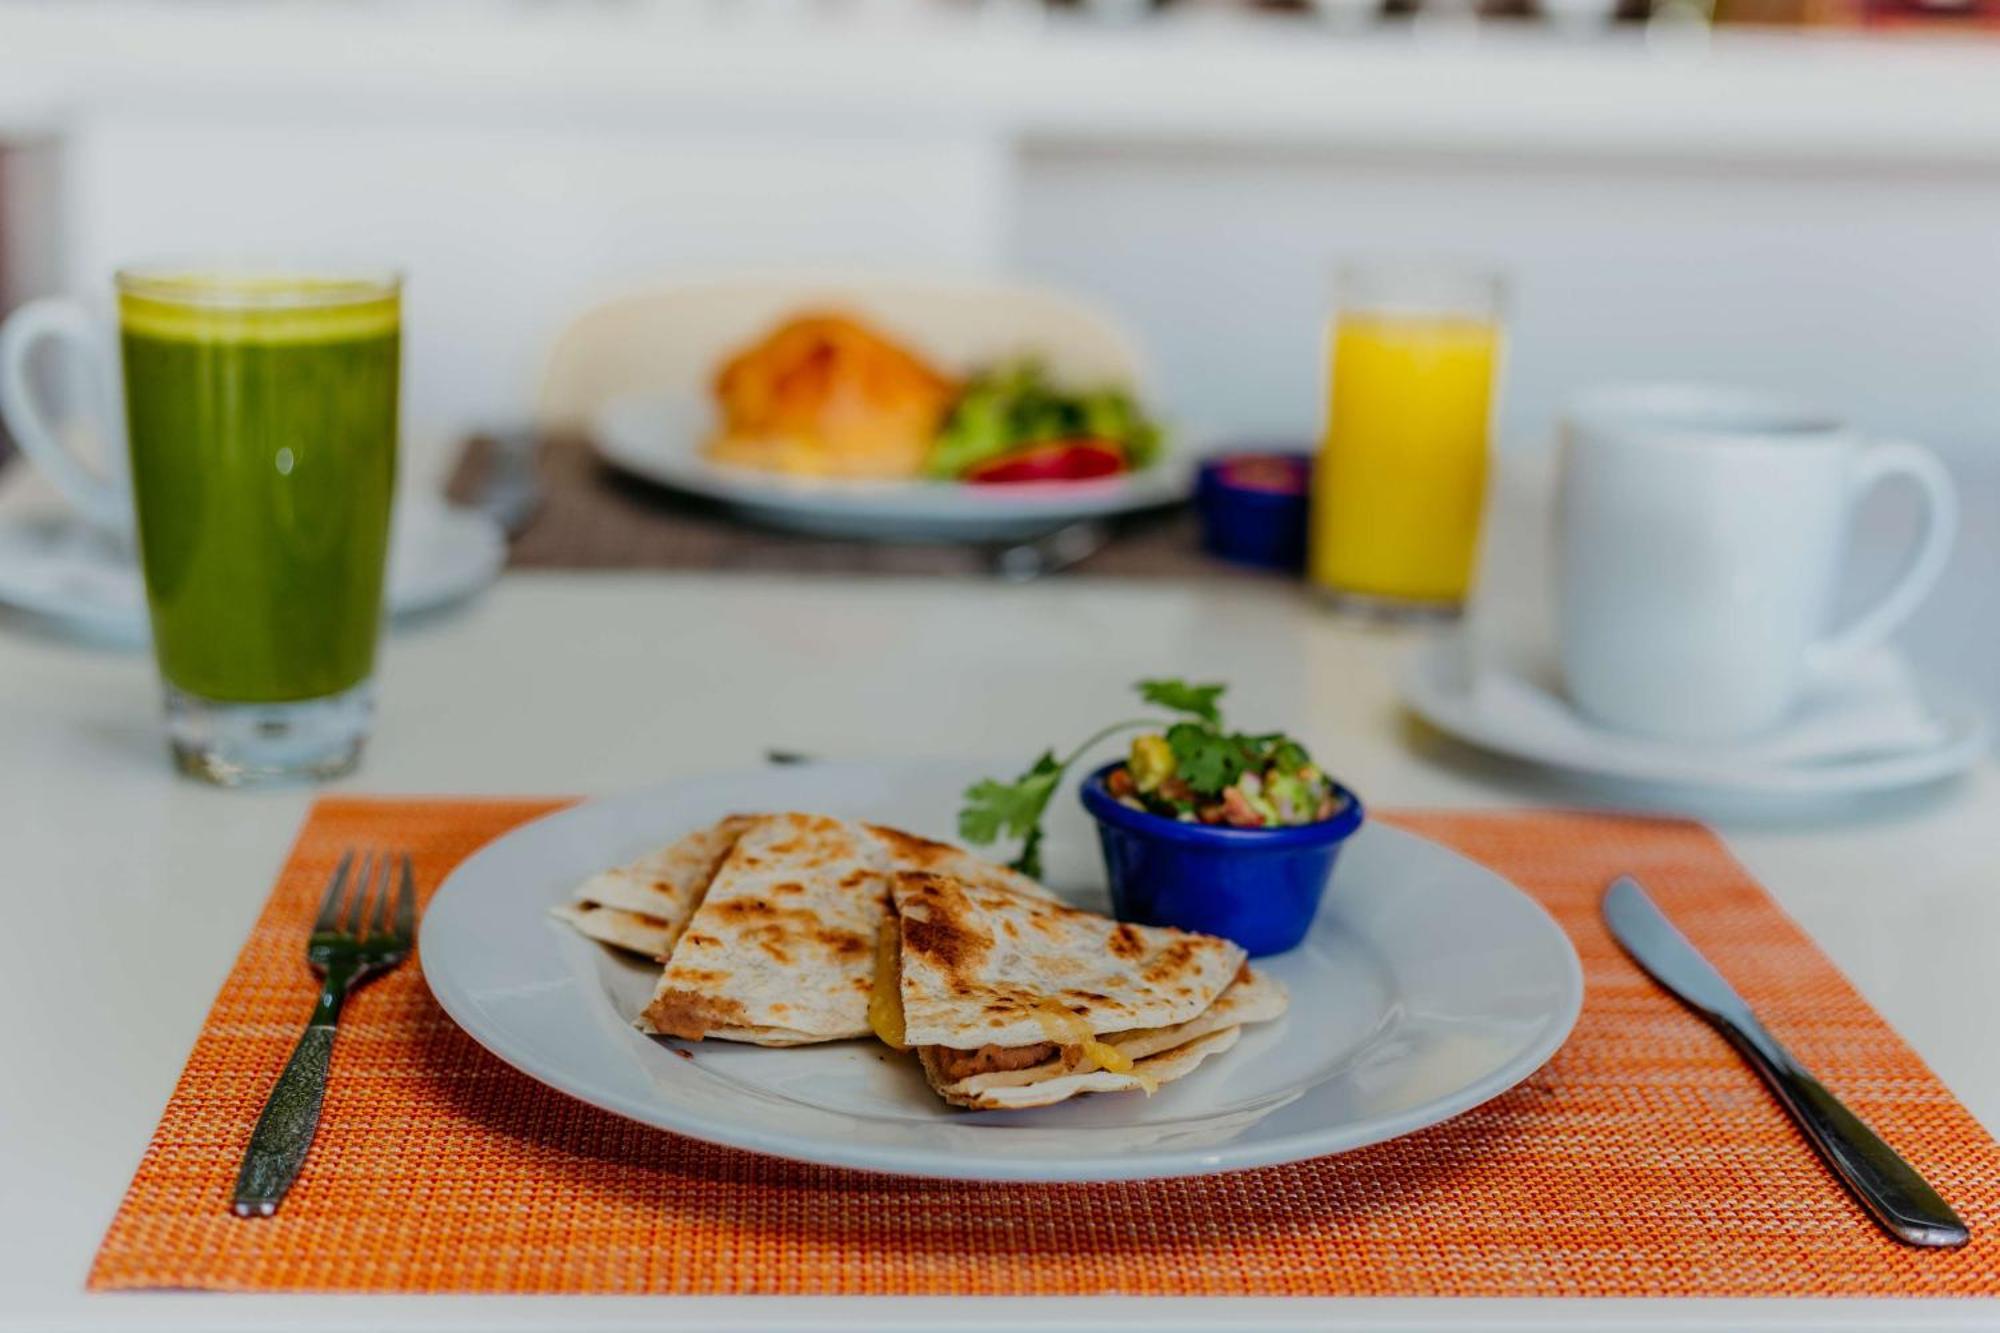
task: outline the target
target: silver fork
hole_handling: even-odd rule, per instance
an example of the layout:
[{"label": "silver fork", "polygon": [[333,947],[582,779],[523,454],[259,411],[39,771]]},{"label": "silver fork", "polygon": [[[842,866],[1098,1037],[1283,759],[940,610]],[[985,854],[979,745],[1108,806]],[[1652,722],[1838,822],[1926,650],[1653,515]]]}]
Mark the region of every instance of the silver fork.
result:
[{"label": "silver fork", "polygon": [[[350,849],[342,858],[327,889],[307,944],[307,962],[324,980],[310,1022],[268,1098],[250,1140],[236,1184],[232,1211],[239,1217],[270,1217],[296,1178],[308,1154],[319,1121],[339,1015],[346,996],[362,979],[392,969],[408,955],[414,936],[416,909],[411,861],[407,854],[362,852]],[[400,883],[391,885],[399,867]]]}]

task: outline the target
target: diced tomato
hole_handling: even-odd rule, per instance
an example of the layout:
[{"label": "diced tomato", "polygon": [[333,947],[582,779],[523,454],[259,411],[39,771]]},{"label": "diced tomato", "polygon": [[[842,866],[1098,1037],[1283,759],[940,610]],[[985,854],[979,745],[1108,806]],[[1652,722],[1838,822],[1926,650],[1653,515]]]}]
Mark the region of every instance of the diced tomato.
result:
[{"label": "diced tomato", "polygon": [[1039,443],[975,466],[965,474],[965,481],[980,484],[1013,484],[1035,482],[1080,480],[1112,475],[1125,470],[1126,462],[1122,449],[1112,442],[1093,437]]},{"label": "diced tomato", "polygon": [[1266,822],[1263,815],[1253,807],[1239,789],[1233,786],[1223,792],[1224,817],[1227,823],[1239,827],[1263,827]]}]

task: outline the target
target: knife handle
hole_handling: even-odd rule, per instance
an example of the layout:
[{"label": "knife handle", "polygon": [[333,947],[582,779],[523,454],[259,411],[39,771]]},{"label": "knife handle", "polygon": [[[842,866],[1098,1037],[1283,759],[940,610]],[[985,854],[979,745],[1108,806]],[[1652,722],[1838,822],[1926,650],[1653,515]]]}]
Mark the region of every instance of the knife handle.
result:
[{"label": "knife handle", "polygon": [[1881,1226],[1906,1244],[1923,1247],[1953,1247],[1969,1241],[1968,1227],[1926,1181],[1802,1065],[1753,1017],[1717,1017],[1717,1026],[1761,1076],[1826,1163]]}]

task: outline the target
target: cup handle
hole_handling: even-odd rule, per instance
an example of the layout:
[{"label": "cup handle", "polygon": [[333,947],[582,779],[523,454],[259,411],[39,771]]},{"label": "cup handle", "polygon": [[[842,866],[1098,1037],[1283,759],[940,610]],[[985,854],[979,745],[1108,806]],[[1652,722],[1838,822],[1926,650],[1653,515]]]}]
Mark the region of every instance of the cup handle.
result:
[{"label": "cup handle", "polygon": [[42,341],[68,344],[85,366],[86,379],[109,440],[118,440],[110,376],[98,346],[95,322],[82,306],[64,298],[47,298],[22,305],[0,327],[0,415],[27,457],[48,477],[65,499],[91,522],[112,532],[127,533],[134,527],[130,494],[117,476],[96,469],[64,443],[43,404],[39,403],[29,375],[32,353]]},{"label": "cup handle", "polygon": [[1925,502],[1925,524],[1910,564],[1893,586],[1867,611],[1809,647],[1807,661],[1813,669],[1824,670],[1843,666],[1885,641],[1929,595],[1947,562],[1958,529],[1958,494],[1947,470],[1932,451],[1909,441],[1886,441],[1869,444],[1860,455],[1848,485],[1851,503],[1877,485],[1896,476],[1907,477],[1917,485]]}]

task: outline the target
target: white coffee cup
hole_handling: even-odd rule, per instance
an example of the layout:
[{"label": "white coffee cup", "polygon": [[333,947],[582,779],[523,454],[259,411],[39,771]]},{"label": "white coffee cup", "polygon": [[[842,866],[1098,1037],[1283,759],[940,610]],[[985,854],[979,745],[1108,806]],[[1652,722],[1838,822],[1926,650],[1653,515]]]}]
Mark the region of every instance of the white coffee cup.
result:
[{"label": "white coffee cup", "polygon": [[[1778,396],[1722,387],[1662,384],[1611,387],[1583,395],[1567,414],[1561,447],[1556,543],[1557,615],[1562,669],[1570,699],[1589,718],[1614,728],[1661,738],[1716,741],[1748,737],[1781,724],[1814,673],[1832,671],[1885,641],[1929,594],[1945,563],[1956,531],[1957,499],[1947,471],[1930,451],[1906,442],[1871,442],[1827,414]],[[1925,523],[1907,572],[1872,607],[1838,630],[1827,625],[1854,504],[1868,489],[1893,476],[1913,480],[1924,498]]]},{"label": "white coffee cup", "polygon": [[[81,304],[64,298],[46,298],[21,305],[0,326],[0,415],[25,456],[41,470],[58,492],[90,525],[121,537],[130,536],[135,524],[122,422],[122,408],[113,338]],[[108,441],[101,463],[96,468],[66,442],[62,429],[38,398],[30,371],[31,358],[42,344],[67,345],[87,396],[87,415]]]}]

